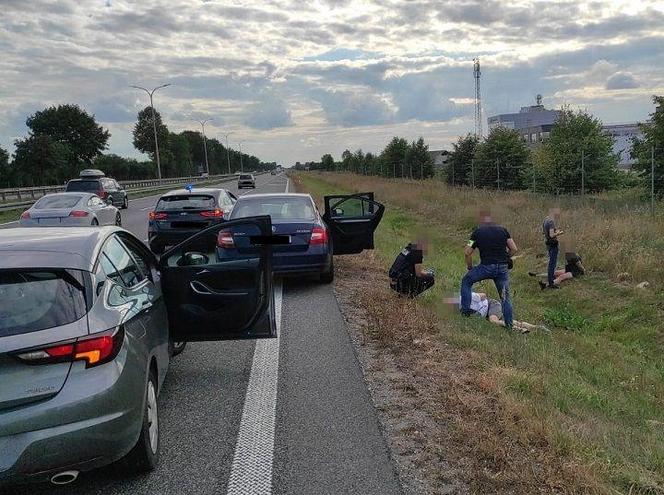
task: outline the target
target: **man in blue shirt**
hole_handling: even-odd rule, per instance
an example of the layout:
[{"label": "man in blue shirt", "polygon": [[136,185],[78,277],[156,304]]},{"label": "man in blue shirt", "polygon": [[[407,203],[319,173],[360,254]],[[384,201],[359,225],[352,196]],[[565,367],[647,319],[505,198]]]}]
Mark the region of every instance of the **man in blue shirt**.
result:
[{"label": "man in blue shirt", "polygon": [[[517,247],[508,231],[503,227],[494,223],[489,211],[481,211],[480,216],[480,224],[473,232],[464,250],[465,259],[468,271],[462,279],[461,290],[461,313],[467,316],[474,314],[471,308],[472,286],[477,282],[489,279],[493,280],[501,300],[505,326],[509,328],[513,327],[513,312],[509,287],[509,270],[512,265],[511,257],[517,253]],[[480,253],[480,264],[473,266],[472,256],[476,248]]]}]

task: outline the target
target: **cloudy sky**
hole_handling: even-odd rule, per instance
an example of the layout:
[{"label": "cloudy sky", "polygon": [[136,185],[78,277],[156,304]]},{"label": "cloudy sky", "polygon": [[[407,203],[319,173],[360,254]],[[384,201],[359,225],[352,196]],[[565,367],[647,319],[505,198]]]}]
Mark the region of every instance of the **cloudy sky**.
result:
[{"label": "cloudy sky", "polygon": [[156,93],[155,105],[172,131],[197,128],[194,119],[212,118],[206,134],[219,138],[227,131],[232,148],[242,139],[243,149],[265,160],[291,165],[294,161],[317,160],[327,151],[338,157],[345,148],[379,151],[392,136],[424,137],[433,149],[448,148],[456,136],[473,130],[473,95],[472,58],[482,57],[482,94],[485,116],[514,110],[534,102],[535,94],[541,93],[548,108],[568,105],[588,109],[607,123],[643,121],[652,110],[651,94],[664,94],[664,1],[599,1],[401,0],[267,0],[263,1],[201,0],[0,0],[0,146],[12,150],[13,140],[26,134],[25,117],[51,104],[77,103],[93,114],[111,131],[110,152],[137,157],[130,138],[137,111],[147,104],[147,96],[128,85],[154,86],[170,82],[172,86]]}]

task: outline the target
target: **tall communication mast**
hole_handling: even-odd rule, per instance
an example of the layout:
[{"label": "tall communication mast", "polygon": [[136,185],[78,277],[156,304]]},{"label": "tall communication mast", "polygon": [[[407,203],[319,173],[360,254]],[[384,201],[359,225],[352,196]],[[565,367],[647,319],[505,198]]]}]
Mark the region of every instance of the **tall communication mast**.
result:
[{"label": "tall communication mast", "polygon": [[475,136],[479,139],[481,139],[483,134],[482,117],[481,99],[480,80],[481,73],[480,68],[480,62],[479,57],[473,59],[474,65],[474,69],[473,71],[475,83],[475,130]]}]

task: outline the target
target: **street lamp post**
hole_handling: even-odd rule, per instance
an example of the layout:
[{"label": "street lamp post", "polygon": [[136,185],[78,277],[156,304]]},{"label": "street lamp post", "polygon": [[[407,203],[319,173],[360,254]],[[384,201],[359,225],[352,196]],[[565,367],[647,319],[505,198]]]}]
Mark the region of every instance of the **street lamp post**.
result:
[{"label": "street lamp post", "polygon": [[154,135],[155,143],[155,153],[158,171],[158,179],[161,181],[162,178],[160,164],[160,160],[158,142],[155,113],[153,103],[153,94],[159,89],[164,88],[171,85],[170,83],[153,88],[151,91],[143,87],[131,85],[132,88],[139,89],[145,91],[148,95],[150,99],[150,103]]},{"label": "street lamp post", "polygon": [[243,169],[242,152],[242,145],[243,141],[240,141],[239,144],[240,157],[241,169],[241,173],[243,173]]},{"label": "street lamp post", "polygon": [[233,133],[231,132],[225,134],[225,138],[227,151],[227,158],[228,168],[228,172],[229,176],[231,174],[230,159],[230,155],[228,141],[228,136]]},{"label": "street lamp post", "polygon": [[205,126],[206,123],[211,121],[214,119],[206,119],[204,120],[197,120],[201,125],[204,144],[204,151],[206,170],[206,171],[209,176],[210,170],[209,172],[209,167],[207,149],[206,143]]}]

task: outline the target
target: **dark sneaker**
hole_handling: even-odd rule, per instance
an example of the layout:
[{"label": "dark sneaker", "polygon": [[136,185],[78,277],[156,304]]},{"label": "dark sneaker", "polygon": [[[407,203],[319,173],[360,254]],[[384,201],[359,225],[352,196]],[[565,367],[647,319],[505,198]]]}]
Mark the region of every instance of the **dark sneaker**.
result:
[{"label": "dark sneaker", "polygon": [[538,283],[540,287],[541,290],[545,290],[547,288],[547,284],[543,283],[545,282],[539,281],[538,282]]},{"label": "dark sneaker", "polygon": [[551,289],[560,289],[559,285],[551,284],[546,287],[546,288]]},{"label": "dark sneaker", "polygon": [[528,275],[533,277],[537,276],[537,273],[530,271],[529,270]]}]

